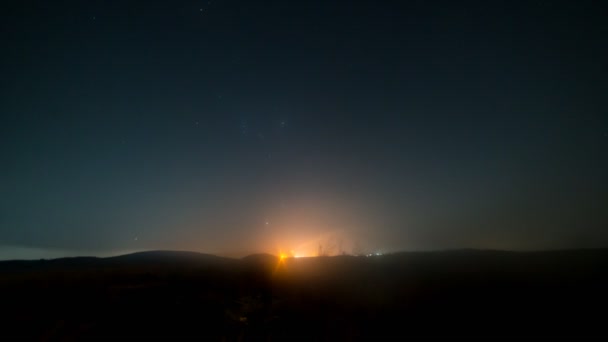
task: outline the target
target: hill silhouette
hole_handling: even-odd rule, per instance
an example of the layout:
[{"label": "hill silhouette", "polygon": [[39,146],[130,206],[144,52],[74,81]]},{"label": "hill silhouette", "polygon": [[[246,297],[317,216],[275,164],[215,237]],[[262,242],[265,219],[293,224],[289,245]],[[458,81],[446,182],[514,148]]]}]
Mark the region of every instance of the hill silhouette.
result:
[{"label": "hill silhouette", "polygon": [[219,263],[217,264],[234,262],[234,259],[222,257],[211,254],[206,254],[197,252],[183,251],[157,250],[159,251],[146,251],[117,256],[101,259],[103,262],[112,263],[131,263],[148,264],[152,263],[161,264],[173,264],[178,263],[183,265],[186,264],[210,264]]},{"label": "hill silhouette", "polygon": [[132,338],[171,338],[188,337],[216,340],[373,339],[380,337],[403,338],[415,336],[437,337],[458,336],[478,337],[553,336],[606,336],[602,315],[595,313],[608,306],[608,249],[588,249],[538,252],[517,252],[470,250],[459,250],[436,252],[404,252],[372,257],[348,256],[280,259],[270,254],[256,254],[237,259],[193,252],[159,251],[141,252],[106,258],[84,257],[45,260],[0,262],[0,299],[6,312],[13,313],[1,321],[0,338],[16,337],[37,339]]}]

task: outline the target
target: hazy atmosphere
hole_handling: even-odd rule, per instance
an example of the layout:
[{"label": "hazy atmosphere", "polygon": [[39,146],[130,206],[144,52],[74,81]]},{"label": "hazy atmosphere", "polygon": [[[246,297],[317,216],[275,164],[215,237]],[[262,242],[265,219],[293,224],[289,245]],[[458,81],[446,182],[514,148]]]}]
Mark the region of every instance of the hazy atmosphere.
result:
[{"label": "hazy atmosphere", "polygon": [[608,106],[606,96],[608,73],[608,9],[602,1],[242,1],[8,1],[0,5],[2,51],[0,62],[0,259],[53,257],[71,255],[110,255],[142,250],[188,250],[236,257],[258,252],[313,256],[322,248],[328,254],[467,248],[521,250],[603,247],[608,245]]}]

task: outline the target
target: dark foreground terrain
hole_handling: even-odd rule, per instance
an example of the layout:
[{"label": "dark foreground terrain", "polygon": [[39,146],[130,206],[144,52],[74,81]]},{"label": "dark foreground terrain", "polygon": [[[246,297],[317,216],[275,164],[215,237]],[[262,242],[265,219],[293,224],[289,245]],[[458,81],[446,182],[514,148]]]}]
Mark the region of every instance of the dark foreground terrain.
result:
[{"label": "dark foreground terrain", "polygon": [[608,250],[586,250],[520,253],[470,250],[446,252],[406,253],[369,257],[346,256],[279,260],[271,255],[256,255],[237,260],[196,253],[174,252],[146,252],[110,258],[70,258],[53,260],[0,262],[0,301],[2,309],[0,340],[10,337],[34,338],[40,340],[75,340],[99,337],[187,338],[213,340],[322,340],[326,341],[372,339],[380,337],[439,336],[608,336]]}]

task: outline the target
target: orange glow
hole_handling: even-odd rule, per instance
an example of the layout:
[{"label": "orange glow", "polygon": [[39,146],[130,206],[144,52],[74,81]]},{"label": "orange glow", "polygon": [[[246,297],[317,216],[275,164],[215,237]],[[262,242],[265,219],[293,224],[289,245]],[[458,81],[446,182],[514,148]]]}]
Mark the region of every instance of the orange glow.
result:
[{"label": "orange glow", "polygon": [[286,260],[288,257],[288,255],[284,253],[280,252],[278,255],[278,259],[279,259],[275,268],[273,274],[277,274],[277,272],[279,272],[282,267],[283,269],[286,265]]},{"label": "orange glow", "polygon": [[273,236],[272,241],[273,248],[269,249],[269,253],[275,255],[279,261],[287,261],[292,258],[302,258],[315,257],[321,255],[325,255],[329,256],[347,253],[353,250],[354,241],[345,230],[336,229],[323,231],[317,229],[314,233],[308,232],[303,228],[297,231],[294,228],[288,227],[279,232],[268,232],[268,234]]}]

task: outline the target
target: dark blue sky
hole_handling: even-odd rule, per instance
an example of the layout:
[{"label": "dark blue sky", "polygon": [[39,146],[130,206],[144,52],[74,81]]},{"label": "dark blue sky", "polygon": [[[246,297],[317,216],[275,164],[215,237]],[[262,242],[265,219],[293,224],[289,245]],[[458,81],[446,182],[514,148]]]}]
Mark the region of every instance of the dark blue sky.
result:
[{"label": "dark blue sky", "polygon": [[462,248],[539,249],[607,246],[608,242],[608,106],[606,102],[608,71],[608,6],[598,1],[64,1],[9,1],[1,4],[0,201],[0,249],[30,248],[92,254],[145,249],[185,249],[233,255],[257,251],[293,250],[308,255],[320,242],[336,251]]}]

